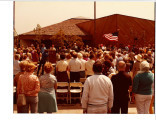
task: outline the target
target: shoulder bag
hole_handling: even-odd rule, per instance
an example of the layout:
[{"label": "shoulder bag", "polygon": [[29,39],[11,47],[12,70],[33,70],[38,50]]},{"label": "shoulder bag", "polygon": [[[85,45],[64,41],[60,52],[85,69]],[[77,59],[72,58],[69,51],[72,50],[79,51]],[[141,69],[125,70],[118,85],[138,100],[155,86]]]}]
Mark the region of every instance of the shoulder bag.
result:
[{"label": "shoulder bag", "polygon": [[21,86],[22,84],[22,93],[18,95],[17,102],[17,106],[22,106],[26,105],[26,98],[24,93],[23,84],[23,80]]}]

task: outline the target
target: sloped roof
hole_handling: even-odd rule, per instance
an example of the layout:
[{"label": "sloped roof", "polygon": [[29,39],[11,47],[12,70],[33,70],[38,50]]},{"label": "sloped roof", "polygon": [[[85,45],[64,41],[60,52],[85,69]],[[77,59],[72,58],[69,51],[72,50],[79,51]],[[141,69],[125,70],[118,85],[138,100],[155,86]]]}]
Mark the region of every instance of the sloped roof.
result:
[{"label": "sloped roof", "polygon": [[[96,19],[96,38],[94,35],[94,21],[95,20],[82,17],[72,18],[59,23],[48,26],[41,28],[41,31],[42,35],[53,35],[57,33],[61,28],[65,34],[66,35],[83,35],[81,36],[89,35],[93,37],[91,38],[95,38],[97,39],[90,42],[94,45],[99,44],[110,44],[109,41],[104,38],[103,39],[103,34],[111,33],[116,32],[117,29],[120,29],[118,37],[119,37],[119,41],[114,44],[121,44],[126,45],[131,44],[129,45],[140,44],[146,44],[144,45],[150,44],[154,44],[155,36],[155,23],[154,21],[135,17],[118,14],[114,14],[112,15]],[[31,31],[20,35],[28,36],[33,37],[31,36],[35,35],[34,31]],[[134,37],[138,37],[139,38],[134,44]]]},{"label": "sloped roof", "polygon": [[[60,29],[63,30],[64,34],[67,35],[87,35],[87,33],[83,32],[76,24],[84,22],[91,20],[92,19],[81,18],[83,17],[79,18],[81,17],[77,18],[72,18],[59,23],[48,26],[41,28],[41,34],[46,35],[53,35],[57,33],[58,33],[58,32]],[[33,31],[28,32],[21,35],[33,35],[36,33]]]},{"label": "sloped roof", "polygon": [[[153,43],[154,45],[154,39],[155,35],[154,30],[155,32],[155,22],[151,20],[143,19],[129,16],[117,14],[114,14],[112,15],[96,19],[96,40],[92,41],[95,42],[92,44],[99,44],[104,43],[102,44],[108,43],[108,40],[107,40],[103,38],[103,34],[112,33],[117,31],[117,29],[120,29],[119,34],[119,39],[118,43],[121,44],[137,44],[135,43],[134,42],[134,37],[142,37],[142,39],[137,40],[138,44],[144,44]],[[87,21],[82,23],[78,23],[77,26],[79,27],[85,32],[94,36],[94,20],[90,20],[92,21]]]}]

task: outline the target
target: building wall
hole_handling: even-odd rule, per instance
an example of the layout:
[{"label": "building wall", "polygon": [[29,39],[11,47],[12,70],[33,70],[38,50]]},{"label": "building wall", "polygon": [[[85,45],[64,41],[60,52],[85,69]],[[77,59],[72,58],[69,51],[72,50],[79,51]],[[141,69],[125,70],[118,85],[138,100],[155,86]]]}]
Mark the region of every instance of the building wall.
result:
[{"label": "building wall", "polygon": [[[77,24],[78,27],[93,36],[92,43],[95,45],[102,44],[107,45],[111,44],[119,46],[121,45],[125,46],[126,45],[135,45],[142,46],[150,44],[154,44],[155,32],[155,25],[154,21],[137,18],[128,16],[120,15],[116,14],[114,15],[113,15],[97,19],[96,22],[96,34],[94,34],[94,22],[93,20],[91,21]],[[112,33],[117,31],[118,28],[119,30],[119,34],[118,38],[119,38],[118,42],[111,42],[104,38],[103,35],[105,34]],[[135,37],[139,38],[136,40],[134,40]]]},{"label": "building wall", "polygon": [[33,40],[20,40],[20,46],[22,46],[23,44],[24,47],[31,46],[31,44],[35,44],[35,41]]}]

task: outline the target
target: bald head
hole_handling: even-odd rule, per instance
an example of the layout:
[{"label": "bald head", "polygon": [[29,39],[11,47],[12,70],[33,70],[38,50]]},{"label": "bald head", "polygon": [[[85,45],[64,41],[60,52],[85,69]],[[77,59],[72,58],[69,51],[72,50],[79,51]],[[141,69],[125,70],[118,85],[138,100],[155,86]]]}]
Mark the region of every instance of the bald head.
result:
[{"label": "bald head", "polygon": [[125,71],[126,65],[124,61],[119,61],[118,66],[118,70],[121,71]]}]

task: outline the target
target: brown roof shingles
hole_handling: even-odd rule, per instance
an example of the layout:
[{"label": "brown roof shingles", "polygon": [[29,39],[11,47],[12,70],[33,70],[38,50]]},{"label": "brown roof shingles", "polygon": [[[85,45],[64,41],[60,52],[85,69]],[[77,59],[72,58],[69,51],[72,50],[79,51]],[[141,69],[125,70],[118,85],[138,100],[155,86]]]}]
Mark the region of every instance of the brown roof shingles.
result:
[{"label": "brown roof shingles", "polygon": [[[76,24],[84,22],[91,20],[92,19],[82,19],[73,18],[66,20],[62,22],[48,26],[41,28],[41,34],[46,35],[53,35],[57,33],[59,33],[57,32],[61,29],[64,33],[66,35],[87,35],[87,33],[83,32]],[[35,34],[34,31],[32,31],[28,32],[21,35],[31,35]]]}]

